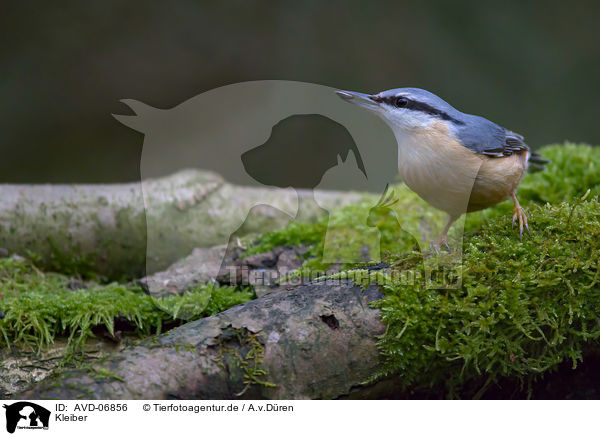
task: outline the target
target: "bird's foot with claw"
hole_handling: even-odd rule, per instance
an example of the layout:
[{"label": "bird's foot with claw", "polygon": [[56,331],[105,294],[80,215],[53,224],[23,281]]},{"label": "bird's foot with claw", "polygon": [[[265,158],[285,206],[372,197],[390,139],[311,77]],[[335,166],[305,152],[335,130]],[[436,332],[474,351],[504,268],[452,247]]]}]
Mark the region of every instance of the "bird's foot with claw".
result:
[{"label": "bird's foot with claw", "polygon": [[527,217],[523,208],[519,206],[515,205],[514,210],[512,221],[512,227],[514,228],[515,221],[518,219],[519,225],[519,231],[520,239],[522,242],[523,228],[526,228],[529,235],[531,236],[531,233],[529,229],[528,224]]}]

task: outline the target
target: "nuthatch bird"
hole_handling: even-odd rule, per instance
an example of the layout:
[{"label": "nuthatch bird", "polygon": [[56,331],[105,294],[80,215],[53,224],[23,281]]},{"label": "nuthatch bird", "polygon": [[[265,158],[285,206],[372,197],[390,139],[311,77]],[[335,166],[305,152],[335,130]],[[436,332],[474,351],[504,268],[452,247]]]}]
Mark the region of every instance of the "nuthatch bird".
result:
[{"label": "nuthatch bird", "polygon": [[525,143],[523,136],[502,127],[482,117],[462,113],[437,96],[425,90],[416,88],[397,88],[371,95],[348,91],[336,91],[342,99],[375,112],[391,127],[398,143],[398,165],[400,176],[408,187],[433,206],[448,213],[449,219],[434,248],[441,243],[447,245],[447,233],[452,223],[464,213],[485,209],[511,197],[514,203],[513,225],[518,218],[520,235],[522,239],[523,228],[529,229],[526,216],[516,197],[516,189],[529,167],[542,169],[548,161],[533,153]]}]

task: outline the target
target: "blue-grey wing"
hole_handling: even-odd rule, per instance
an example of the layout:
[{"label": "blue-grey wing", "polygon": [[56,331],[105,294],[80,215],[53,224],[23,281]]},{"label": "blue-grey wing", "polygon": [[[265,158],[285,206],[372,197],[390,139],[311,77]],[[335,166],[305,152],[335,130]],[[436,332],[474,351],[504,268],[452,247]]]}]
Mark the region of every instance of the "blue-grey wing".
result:
[{"label": "blue-grey wing", "polygon": [[506,129],[504,129],[505,134],[503,140],[499,142],[496,146],[485,149],[481,154],[493,157],[501,157],[510,156],[516,153],[520,153],[524,151],[529,151],[529,147],[524,141],[524,136]]},{"label": "blue-grey wing", "polygon": [[458,130],[457,134],[463,145],[470,150],[476,153],[492,157],[503,157],[529,150],[529,146],[524,142],[524,136],[506,129],[484,118],[472,116],[468,123],[462,128]]},{"label": "blue-grey wing", "polygon": [[472,116],[467,116],[463,117],[466,121],[456,133],[463,145],[473,152],[491,157],[500,158],[528,151],[529,172],[533,172],[543,170],[552,161],[545,159],[536,153],[531,151],[529,147],[524,141],[524,136],[504,128],[482,117]]}]

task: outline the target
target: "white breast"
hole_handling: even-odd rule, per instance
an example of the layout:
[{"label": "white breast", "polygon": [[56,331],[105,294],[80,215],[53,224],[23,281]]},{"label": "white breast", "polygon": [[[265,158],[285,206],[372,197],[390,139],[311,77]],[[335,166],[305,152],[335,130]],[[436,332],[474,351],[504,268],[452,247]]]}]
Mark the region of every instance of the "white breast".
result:
[{"label": "white breast", "polygon": [[394,131],[398,144],[398,165],[400,176],[406,184],[422,198],[434,207],[445,211],[451,215],[456,216],[466,212],[469,199],[476,177],[482,162],[482,158],[464,147],[449,135],[448,128],[444,122],[433,122],[428,126],[408,132],[404,130]]}]

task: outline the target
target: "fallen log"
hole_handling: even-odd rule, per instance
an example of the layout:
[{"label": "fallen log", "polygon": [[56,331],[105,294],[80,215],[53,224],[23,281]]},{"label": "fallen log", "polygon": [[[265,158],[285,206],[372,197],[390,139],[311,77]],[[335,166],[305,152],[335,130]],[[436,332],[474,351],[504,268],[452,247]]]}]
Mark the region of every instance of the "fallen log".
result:
[{"label": "fallen log", "polygon": [[232,308],[215,316],[188,323],[157,337],[145,340],[85,369],[70,370],[55,378],[47,380],[23,394],[21,398],[36,399],[266,399],[338,398],[346,397],[376,372],[381,362],[375,341],[385,330],[377,311],[368,304],[382,297],[376,286],[363,289],[346,282],[334,284],[330,282],[301,285]]},{"label": "fallen log", "polygon": [[[93,272],[113,278],[136,277],[163,270],[198,247],[211,247],[227,243],[231,234],[235,232],[240,236],[252,233],[264,233],[265,229],[274,229],[287,225],[297,209],[298,202],[302,203],[302,219],[315,219],[325,212],[314,202],[304,200],[312,198],[313,192],[230,185],[215,173],[195,170],[184,170],[168,177],[123,184],[65,185],[0,185],[0,252],[6,254],[32,255],[44,265],[70,273]],[[361,195],[352,193],[320,192],[320,203],[333,210],[358,200]]]}]

